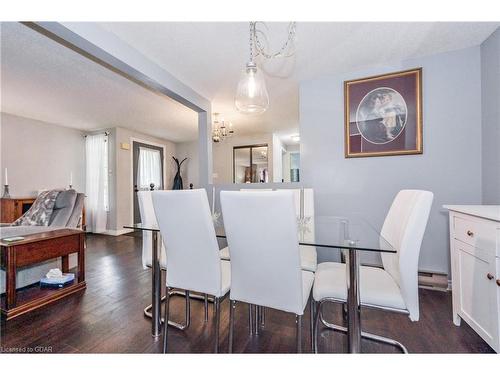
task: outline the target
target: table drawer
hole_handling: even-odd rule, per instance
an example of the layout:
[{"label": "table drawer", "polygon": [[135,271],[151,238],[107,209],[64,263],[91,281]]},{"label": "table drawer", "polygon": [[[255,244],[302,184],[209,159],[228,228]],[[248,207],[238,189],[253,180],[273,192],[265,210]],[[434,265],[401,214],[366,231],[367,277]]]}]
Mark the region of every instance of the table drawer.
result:
[{"label": "table drawer", "polygon": [[474,217],[456,214],[453,218],[454,233],[453,234],[454,238],[472,246],[489,252],[496,256],[500,256],[498,247],[500,231],[495,222]]}]

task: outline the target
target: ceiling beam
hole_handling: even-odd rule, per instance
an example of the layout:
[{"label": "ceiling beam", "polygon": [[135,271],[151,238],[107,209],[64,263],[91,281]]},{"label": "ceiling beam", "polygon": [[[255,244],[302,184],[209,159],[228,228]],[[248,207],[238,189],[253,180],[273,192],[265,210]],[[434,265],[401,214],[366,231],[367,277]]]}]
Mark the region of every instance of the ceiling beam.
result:
[{"label": "ceiling beam", "polygon": [[212,152],[211,129],[211,105],[210,101],[182,82],[112,33],[104,29],[95,23],[85,22],[23,22],[23,24],[41,33],[109,69],[150,90],[163,94],[198,113],[199,182],[201,186],[206,186],[212,182]]}]

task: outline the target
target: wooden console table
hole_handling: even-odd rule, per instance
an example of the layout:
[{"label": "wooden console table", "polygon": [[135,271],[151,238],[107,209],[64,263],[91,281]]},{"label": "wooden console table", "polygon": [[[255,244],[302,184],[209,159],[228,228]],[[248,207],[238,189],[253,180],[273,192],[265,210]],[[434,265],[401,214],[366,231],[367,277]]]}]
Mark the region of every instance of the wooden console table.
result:
[{"label": "wooden console table", "polygon": [[[1,315],[8,320],[41,307],[82,290],[86,289],[84,256],[85,248],[85,234],[82,230],[70,229],[58,229],[45,232],[27,235],[22,240],[14,242],[7,242],[0,239],[0,267],[6,271],[6,293],[1,299]],[[43,289],[36,285],[16,290],[16,268],[37,264],[47,260],[62,257],[62,271],[66,274],[69,270],[69,256],[73,253],[78,253],[78,273],[73,284],[57,289]]]},{"label": "wooden console table", "polygon": [[36,199],[36,197],[27,197],[23,198],[0,198],[0,223],[11,223],[23,215],[31,206]]}]

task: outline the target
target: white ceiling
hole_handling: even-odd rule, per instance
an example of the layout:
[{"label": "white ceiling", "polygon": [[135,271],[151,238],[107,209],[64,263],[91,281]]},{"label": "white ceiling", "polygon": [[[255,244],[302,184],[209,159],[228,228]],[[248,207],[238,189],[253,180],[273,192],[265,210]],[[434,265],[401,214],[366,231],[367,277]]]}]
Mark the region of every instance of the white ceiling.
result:
[{"label": "white ceiling", "polygon": [[91,130],[119,126],[177,142],[197,139],[197,113],[166,97],[154,93],[138,85],[19,23],[2,23],[1,44],[1,111],[82,130]]},{"label": "white ceiling", "polygon": [[[189,86],[213,102],[213,111],[222,113],[225,119],[233,122],[236,133],[277,131],[285,142],[290,139],[290,135],[298,132],[298,86],[300,81],[364,68],[369,66],[391,64],[395,61],[478,45],[498,27],[500,23],[319,23],[297,22],[297,50],[294,58],[265,64],[264,69],[271,73],[266,78],[270,99],[270,109],[261,116],[247,116],[237,113],[234,107],[234,93],[241,71],[248,58],[248,23],[227,22],[211,23],[134,22],[130,23],[100,23],[103,28],[113,33],[154,61]],[[193,140],[197,135],[197,118],[194,112],[165,97],[153,93],[20,24],[2,22],[1,99],[2,111],[67,126],[88,130],[116,126],[121,126],[175,141]],[[268,23],[268,35],[271,46],[276,49],[286,38],[287,23]]]},{"label": "white ceiling", "polygon": [[[234,94],[241,70],[248,59],[249,24],[238,22],[198,23],[136,23],[101,23],[103,27],[146,55],[186,84],[213,102],[213,111],[223,113],[226,119],[233,121],[235,130],[242,132],[278,130],[289,138],[290,134],[298,132],[298,83],[304,80],[356,70],[369,66],[391,64],[395,61],[478,45],[483,41],[498,27],[500,23],[321,23],[297,22],[296,53],[295,58],[287,60],[283,70],[278,69],[284,62],[280,61],[265,65],[266,70],[281,74],[291,72],[286,80],[267,76],[267,84],[270,97],[270,109],[261,116],[247,116],[239,114],[234,107]],[[272,48],[278,48],[287,36],[287,23],[268,23],[268,38]]]}]

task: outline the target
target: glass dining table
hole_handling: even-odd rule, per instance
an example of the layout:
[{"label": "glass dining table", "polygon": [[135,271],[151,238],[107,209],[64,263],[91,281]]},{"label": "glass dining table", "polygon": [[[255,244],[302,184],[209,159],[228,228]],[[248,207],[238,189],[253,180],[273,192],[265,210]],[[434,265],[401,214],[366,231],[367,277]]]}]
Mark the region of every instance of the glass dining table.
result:
[{"label": "glass dining table", "polygon": [[[361,328],[360,319],[361,309],[359,283],[360,252],[397,253],[388,241],[384,239],[378,230],[362,217],[356,215],[344,216],[327,216],[317,215],[297,219],[298,233],[298,244],[306,246],[311,246],[337,252],[342,249],[347,267],[346,287],[347,291],[347,320],[348,352],[353,353],[361,353]],[[150,226],[137,223],[123,228],[153,232],[152,251],[153,256],[152,275],[152,336],[159,336],[161,329],[161,316],[160,312],[161,300],[161,284],[159,254],[161,240],[159,230],[156,226]],[[214,214],[214,226],[216,238],[226,239],[223,222],[218,216]]]}]

